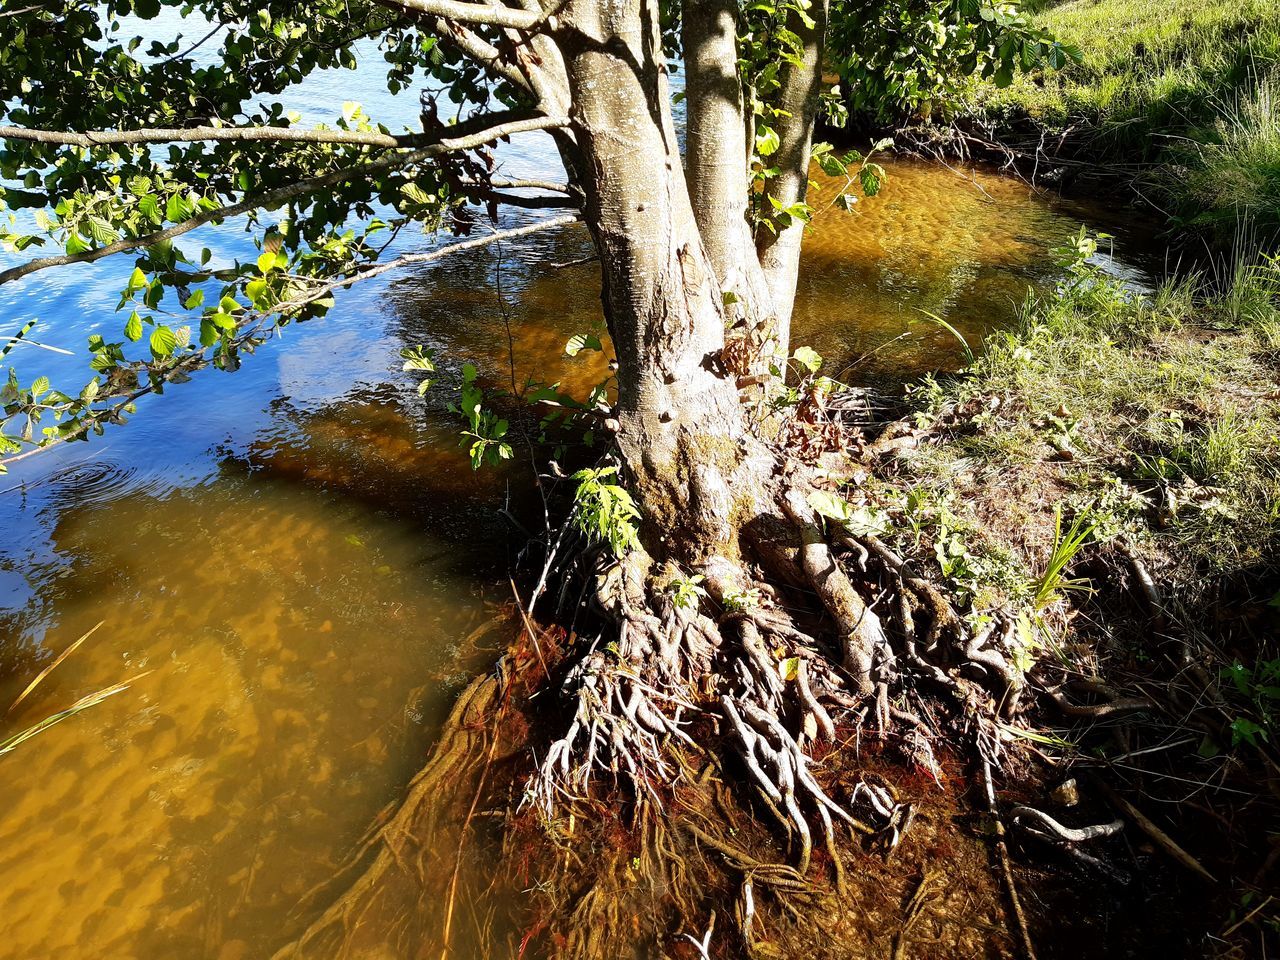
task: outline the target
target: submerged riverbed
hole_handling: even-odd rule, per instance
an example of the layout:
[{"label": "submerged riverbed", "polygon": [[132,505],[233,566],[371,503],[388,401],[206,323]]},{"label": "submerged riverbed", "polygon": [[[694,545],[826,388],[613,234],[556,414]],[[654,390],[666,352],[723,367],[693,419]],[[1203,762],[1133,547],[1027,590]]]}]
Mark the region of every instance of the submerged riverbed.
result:
[{"label": "submerged riverbed", "polygon": [[[446,404],[460,364],[474,361],[494,386],[530,378],[584,393],[603,371],[599,359],[564,357],[566,339],[599,323],[598,273],[587,256],[585,232],[569,228],[347,291],[327,318],[287,330],[232,375],[209,372],[144,403],[134,424],[22,464],[0,482],[0,702],[6,706],[68,643],[103,624],[5,725],[16,729],[107,685],[131,680],[130,688],[0,758],[4,937],[0,957],[233,958],[266,956],[313,917],[296,905],[333,871],[421,765],[441,719],[462,683],[490,663],[505,637],[487,629],[495,605],[509,598],[506,574],[521,539],[497,510],[528,483],[523,473],[471,473]],[[1049,200],[1000,175],[894,160],[884,191],[849,214],[824,212],[807,241],[793,336],[828,358],[826,372],[846,380],[890,382],[961,363],[962,345],[925,314],[941,316],[975,346],[985,334],[1010,323],[1029,288],[1044,288],[1058,277],[1047,250],[1101,212]],[[91,332],[115,333],[123,318],[110,311],[130,265],[122,263],[51,272],[0,290],[7,327],[38,316],[41,341],[79,351]],[[433,345],[445,362],[439,384],[422,400],[399,367],[400,348]],[[501,158],[512,175],[547,174],[552,154],[540,139],[506,148]],[[332,120],[330,104],[349,98],[352,78],[335,73],[307,93],[314,118]],[[1120,237],[1113,268],[1140,283],[1150,278],[1139,238]],[[249,254],[247,240],[231,224],[203,238],[224,260]],[[50,367],[30,349],[11,356],[26,381]],[[432,242],[402,239],[398,251]]]}]

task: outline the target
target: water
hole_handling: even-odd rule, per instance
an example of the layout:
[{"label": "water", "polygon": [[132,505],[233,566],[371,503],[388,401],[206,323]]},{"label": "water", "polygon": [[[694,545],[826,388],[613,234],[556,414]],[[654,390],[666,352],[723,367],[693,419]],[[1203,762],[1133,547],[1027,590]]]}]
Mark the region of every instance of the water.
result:
[{"label": "water", "polygon": [[[503,636],[488,630],[518,538],[497,511],[520,474],[471,473],[445,400],[462,361],[475,361],[491,386],[534,379],[584,392],[603,373],[600,358],[565,359],[564,341],[599,321],[598,270],[591,262],[547,270],[590,252],[578,227],[450,260],[343,292],[331,314],[266,345],[232,378],[212,371],[144,402],[135,424],[22,464],[0,482],[0,704],[8,704],[57,653],[100,621],[103,625],[0,729],[16,729],[105,686],[132,679],[132,687],[1,758],[0,911],[6,919],[0,957],[231,958],[265,956],[311,918],[295,904],[329,875],[418,768],[460,683],[490,662]],[[961,346],[923,314],[943,316],[971,342],[1009,321],[1027,289],[1056,279],[1045,251],[1096,213],[1039,198],[1012,180],[897,160],[882,196],[820,218],[808,241],[795,321],[795,342],[812,344],[846,379],[891,379],[960,362]],[[116,333],[123,320],[110,309],[132,266],[120,261],[41,274],[0,290],[6,331],[38,316],[38,339],[79,352],[90,332]],[[413,96],[388,100],[376,64],[360,73],[322,76],[288,101],[311,119],[334,119],[343,100],[359,99],[394,128],[417,113]],[[398,364],[400,347],[434,345],[445,360],[441,387],[421,400]],[[537,134],[501,150],[506,171],[513,176],[554,176],[549,140]],[[42,371],[73,385],[80,368],[28,347],[11,355],[26,382]],[[221,263],[253,252],[245,236],[232,224],[200,236]],[[431,240],[403,237],[392,252],[425,248]],[[1143,269],[1121,255],[1115,267],[1141,281]]]}]

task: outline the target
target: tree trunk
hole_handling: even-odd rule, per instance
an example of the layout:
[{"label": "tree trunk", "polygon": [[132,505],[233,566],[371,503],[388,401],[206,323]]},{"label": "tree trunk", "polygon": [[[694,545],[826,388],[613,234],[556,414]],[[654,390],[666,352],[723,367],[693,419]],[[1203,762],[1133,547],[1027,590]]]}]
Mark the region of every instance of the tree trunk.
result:
[{"label": "tree trunk", "polygon": [[687,188],[671,113],[665,63],[659,42],[657,3],[615,4],[570,0],[563,13],[569,29],[564,46],[568,81],[575,107],[574,130],[587,170],[584,214],[601,256],[604,308],[618,359],[618,440],[629,474],[628,481],[645,514],[645,548],[656,557],[695,567],[737,541],[733,482],[742,465],[747,429],[734,374],[722,363],[726,321],[718,278],[706,254]]},{"label": "tree trunk", "polygon": [[775,311],[770,291],[756,253],[748,213],[750,152],[744,115],[744,92],[737,65],[737,0],[689,0],[683,6],[682,41],[685,57],[687,122],[685,166],[691,200],[708,259],[720,282],[721,289],[732,293],[738,302],[735,312],[762,346],[771,338]]},{"label": "tree trunk", "polygon": [[[809,165],[821,87],[822,61],[827,20],[827,0],[815,0],[807,10],[815,25],[811,29],[793,13],[788,26],[803,40],[804,53],[799,64],[786,64],[782,72],[778,106],[785,112],[776,125],[781,144],[773,159],[781,172],[768,183],[766,194],[786,207],[805,200],[809,181]],[[789,349],[790,325],[798,277],[801,247],[806,224],[794,220],[774,231],[762,228],[758,233],[758,252],[775,308],[777,329],[784,353]]]}]

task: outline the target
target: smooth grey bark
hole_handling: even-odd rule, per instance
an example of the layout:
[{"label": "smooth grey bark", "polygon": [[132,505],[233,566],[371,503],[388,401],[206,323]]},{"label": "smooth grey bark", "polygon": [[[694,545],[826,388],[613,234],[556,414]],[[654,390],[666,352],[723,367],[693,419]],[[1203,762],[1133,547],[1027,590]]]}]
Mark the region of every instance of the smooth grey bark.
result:
[{"label": "smooth grey bark", "polygon": [[772,314],[767,285],[755,254],[748,212],[749,187],[747,130],[743,86],[737,67],[738,0],[685,0],[682,16],[682,42],[685,54],[687,127],[685,165],[690,198],[708,258],[723,288],[747,302],[752,315]]},{"label": "smooth grey bark", "polygon": [[741,461],[739,442],[748,432],[734,376],[722,368],[721,351],[725,343],[725,318],[718,279],[707,258],[685,178],[674,125],[655,2],[616,3],[570,0],[562,10],[567,29],[562,45],[573,109],[573,131],[586,169],[584,215],[601,257],[604,307],[618,359],[618,441],[649,526],[649,550],[694,565],[736,538],[732,486]]},{"label": "smooth grey bark", "polygon": [[[782,172],[768,183],[766,193],[786,207],[805,200],[808,187],[810,160],[821,87],[821,66],[828,12],[827,0],[814,0],[808,11],[815,25],[810,28],[793,15],[789,25],[803,41],[804,51],[799,64],[787,64],[782,71],[778,105],[786,114],[778,119],[775,127],[780,139],[780,146],[773,159]],[[774,232],[762,227],[756,232],[760,260],[775,307],[777,333],[785,351],[788,346],[805,224],[795,220]]]}]

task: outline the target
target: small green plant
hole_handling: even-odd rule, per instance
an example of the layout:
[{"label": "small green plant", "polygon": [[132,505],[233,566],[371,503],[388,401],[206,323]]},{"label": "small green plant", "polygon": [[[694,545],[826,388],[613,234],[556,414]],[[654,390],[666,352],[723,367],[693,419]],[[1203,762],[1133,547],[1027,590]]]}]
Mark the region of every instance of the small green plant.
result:
[{"label": "small green plant", "polygon": [[477,382],[478,372],[474,364],[466,363],[463,367],[463,382],[460,392],[460,405],[449,409],[462,413],[469,427],[462,434],[462,444],[468,447],[468,453],[473,469],[477,469],[486,464],[492,466],[513,457],[512,446],[504,439],[509,429],[508,421],[484,408],[485,393]]},{"label": "small green plant", "polygon": [[[400,354],[404,362],[402,369],[406,372],[413,371],[430,374],[435,373],[435,350],[420,346],[416,346],[402,349]],[[419,396],[424,395],[434,381],[429,375],[419,383],[417,389]]]},{"label": "small green plant", "polygon": [[592,540],[602,540],[608,543],[615,556],[622,557],[627,551],[640,547],[636,523],[640,515],[632,497],[625,488],[613,481],[619,472],[615,465],[596,468],[586,468],[573,474],[572,479],[577,482],[572,517],[579,530]]},{"label": "small green plant", "polygon": [[701,575],[694,575],[688,578],[677,577],[667,584],[666,591],[671,597],[674,606],[680,609],[696,609],[707,593],[702,585],[706,578]]},{"label": "small green plant", "polygon": [[1063,592],[1074,591],[1086,591],[1090,588],[1087,580],[1066,577],[1066,570],[1093,536],[1098,524],[1089,511],[1079,511],[1067,529],[1063,530],[1061,506],[1055,508],[1055,527],[1054,540],[1045,569],[1032,583],[1032,600],[1035,611],[1043,610]]},{"label": "small green plant", "polygon": [[733,613],[747,612],[759,608],[761,604],[761,592],[755,588],[749,588],[743,591],[733,591],[725,594],[723,598],[723,605],[726,612]]},{"label": "small green plant", "polygon": [[826,520],[838,523],[855,536],[885,536],[890,532],[891,526],[888,516],[883,510],[871,504],[854,505],[837,494],[822,490],[815,490],[808,495],[808,503]]},{"label": "small green plant", "polygon": [[1237,660],[1222,671],[1223,677],[1231,682],[1237,692],[1248,704],[1249,716],[1242,714],[1235,717],[1230,724],[1233,747],[1244,743],[1256,748],[1263,742],[1270,743],[1280,718],[1280,659],[1259,660],[1252,668]]}]

